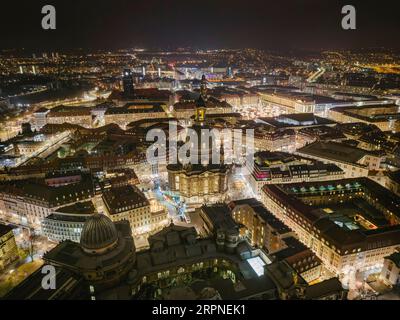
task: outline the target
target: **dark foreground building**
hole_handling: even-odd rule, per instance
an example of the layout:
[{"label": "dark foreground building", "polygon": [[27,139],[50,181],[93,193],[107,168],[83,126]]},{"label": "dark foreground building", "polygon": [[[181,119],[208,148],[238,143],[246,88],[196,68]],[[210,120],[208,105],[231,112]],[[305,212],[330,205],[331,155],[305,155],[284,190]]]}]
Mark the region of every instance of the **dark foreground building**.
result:
[{"label": "dark foreground building", "polygon": [[311,286],[285,261],[271,262],[263,250],[252,248],[246,240],[238,241],[234,248],[225,245],[216,238],[199,238],[195,229],[171,224],[149,238],[149,249],[136,252],[128,221],[114,222],[104,215],[94,214],[86,222],[82,231],[80,244],[69,241],[62,242],[44,256],[45,264],[56,267],[56,289],[43,290],[42,283],[44,275],[40,268],[7,295],[5,299],[38,299],[42,300],[65,299],[225,299],[344,299],[346,293],[337,279],[330,280]]}]

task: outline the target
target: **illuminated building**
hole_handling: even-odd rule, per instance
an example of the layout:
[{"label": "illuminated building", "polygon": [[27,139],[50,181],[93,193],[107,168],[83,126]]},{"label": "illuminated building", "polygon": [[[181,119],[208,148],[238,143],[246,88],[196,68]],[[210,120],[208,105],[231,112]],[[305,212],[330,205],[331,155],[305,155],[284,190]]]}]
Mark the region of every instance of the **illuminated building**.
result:
[{"label": "illuminated building", "polygon": [[334,108],[329,110],[329,117],[334,120],[338,122],[344,123],[348,123],[361,122],[377,126],[380,130],[385,131],[391,130],[395,131],[399,130],[400,126],[399,120],[400,118],[399,106],[394,104],[387,104],[385,105],[378,105],[362,106],[338,108]]},{"label": "illuminated building", "polygon": [[318,182],[308,182],[292,184],[283,184],[267,185],[263,187],[262,201],[266,208],[295,232],[299,240],[316,253],[328,270],[342,276],[351,271],[358,270],[380,270],[385,256],[394,252],[395,248],[400,244],[400,219],[398,215],[400,204],[400,198],[372,180],[365,178],[348,179]]},{"label": "illuminated building", "polygon": [[168,218],[166,209],[162,207],[152,205],[142,192],[134,186],[123,186],[121,187],[113,187],[104,191],[102,197],[106,210],[112,221],[118,221],[125,220],[129,221],[134,235],[152,232],[161,228],[168,222]]},{"label": "illuminated building", "polygon": [[[179,119],[187,119],[191,117],[194,113],[196,108],[196,104],[192,102],[178,102],[173,105],[173,110],[172,112],[173,116]],[[224,101],[220,101],[214,98],[210,97],[207,101],[206,107],[207,113],[211,115],[214,114],[227,114],[233,112],[231,105]]]},{"label": "illuminated building", "polygon": [[270,88],[257,90],[260,96],[262,101],[268,104],[282,108],[287,113],[313,113],[321,116],[326,117],[332,108],[336,108],[339,109],[349,107],[353,107],[377,104],[380,103],[386,103],[390,100],[380,102],[373,98],[370,100],[363,101],[345,100],[338,100],[325,96],[311,94],[292,89],[283,87],[279,87],[278,89]]},{"label": "illuminated building", "polygon": [[209,91],[209,95],[216,98],[220,101],[224,101],[226,102],[235,108],[255,107],[259,106],[260,99],[258,94],[250,92],[240,89],[236,89],[229,87],[216,87]]},{"label": "illuminated building", "polygon": [[167,165],[169,183],[171,190],[179,192],[180,195],[186,203],[193,204],[200,204],[205,202],[212,203],[218,202],[224,199],[227,188],[227,169],[217,165],[212,165],[204,166],[200,164],[198,165],[188,165],[184,166],[178,164],[178,165]]},{"label": "illuminated building", "polygon": [[282,114],[276,117],[261,117],[258,121],[266,124],[277,129],[288,129],[299,130],[303,128],[308,128],[317,126],[318,127],[322,125],[334,127],[337,124],[333,121],[322,117],[317,116],[312,113],[296,113],[294,114]]},{"label": "illuminated building", "polygon": [[246,241],[242,241],[230,250],[217,246],[215,238],[199,238],[194,228],[182,227],[172,224],[148,238],[150,249],[136,252],[128,221],[122,221],[113,223],[104,215],[95,214],[85,223],[79,244],[69,241],[62,242],[43,256],[45,263],[56,267],[57,285],[55,290],[45,290],[42,286],[43,275],[40,268],[6,295],[6,299],[28,299],[41,300],[64,299],[90,299],[94,300],[113,299],[166,299],[170,298],[181,299],[185,298],[200,299],[213,297],[224,300],[253,299],[271,300],[276,299],[319,299],[323,298],[342,299],[345,292],[337,279],[310,286],[286,261],[271,262],[262,250],[251,248]]},{"label": "illuminated building", "polygon": [[195,113],[198,108],[198,103],[201,98],[202,102],[202,106],[207,114],[221,114],[232,113],[232,106],[225,101],[220,101],[214,97],[210,97],[207,92],[207,82],[203,74],[200,84],[200,94],[196,101],[193,97],[189,99],[182,97],[180,101],[174,104],[172,108],[172,112],[173,116],[179,119],[189,119]]},{"label": "illuminated building", "polygon": [[[288,263],[307,283],[313,283],[325,280],[324,269],[321,261],[312,250],[308,248],[297,239],[294,237],[285,237],[283,240],[285,247],[269,256],[275,261],[284,261]],[[330,278],[331,274],[327,277]]]},{"label": "illuminated building", "polygon": [[254,246],[262,248],[267,252],[269,257],[274,261],[280,261],[284,260],[292,266],[301,276],[308,283],[321,279],[322,273],[322,267],[320,259],[309,249],[294,237],[295,233],[265,208],[262,203],[254,199],[244,199],[230,202],[229,207],[231,208],[232,216],[235,220],[237,224],[244,226],[242,235]]},{"label": "illuminated building", "polygon": [[295,112],[300,113],[309,113],[324,112],[326,107],[327,108],[337,101],[329,97],[313,96],[305,93],[292,91],[280,91],[269,89],[271,90],[263,90],[259,92],[262,100],[267,103],[278,106],[287,111],[285,112],[291,113]]},{"label": "illuminated building", "polygon": [[338,278],[334,277],[312,285],[308,286],[305,291],[306,299],[311,300],[347,300],[347,290],[344,290]]},{"label": "illuminated building", "polygon": [[359,143],[357,147],[370,151],[384,151],[388,155],[395,155],[397,151],[398,147],[398,141],[390,141],[390,133],[380,131],[379,129],[373,131],[366,133],[358,138]]},{"label": "illuminated building", "polygon": [[95,300],[98,293],[113,287],[125,280],[129,272],[136,262],[135,247],[128,221],[124,221],[113,223],[107,216],[100,214],[94,214],[85,222],[79,244],[68,240],[62,242],[43,256],[45,265],[54,266],[56,273],[56,288],[52,290],[44,290],[42,284],[43,275],[40,268],[6,295],[9,300],[20,299],[49,300],[56,299],[60,300],[67,299],[80,299]]},{"label": "illuminated building", "polygon": [[127,104],[145,103],[150,104],[163,104],[168,105],[171,103],[172,95],[170,90],[161,90],[157,88],[138,88],[134,87],[133,96],[126,96],[123,91],[118,91],[114,90],[110,95],[107,100],[113,102],[117,106],[123,106]]},{"label": "illuminated building", "polygon": [[233,219],[235,220],[237,224],[244,226],[241,230],[241,235],[247,239],[251,245],[265,249],[269,253],[276,252],[284,247],[283,238],[291,236],[295,234],[279,220],[270,213],[260,202],[255,199],[244,199],[230,202],[229,205]]},{"label": "illuminated building", "polygon": [[60,171],[53,171],[55,172],[50,172],[45,175],[44,182],[47,186],[53,187],[57,187],[64,186],[69,184],[78,183],[83,180],[82,179],[82,173],[79,171],[70,171],[66,172]]},{"label": "illuminated building", "polygon": [[209,206],[205,205],[200,208],[200,216],[204,222],[203,227],[207,232],[215,237],[218,248],[224,248],[229,252],[233,252],[237,246],[240,240],[239,235],[239,228],[236,222],[232,217],[230,209],[224,204],[216,204],[215,205]]},{"label": "illuminated building", "polygon": [[123,72],[122,81],[123,89],[123,93],[125,97],[132,97],[134,96],[134,92],[133,75],[131,70],[129,69],[124,69]]},{"label": "illuminated building", "polygon": [[316,127],[306,127],[301,129],[297,131],[296,140],[296,148],[299,148],[313,142],[318,141],[331,141],[340,142],[346,140],[346,136],[339,130],[335,126],[335,128],[328,126],[318,126]]},{"label": "illuminated building", "polygon": [[176,191],[186,203],[193,205],[198,205],[205,202],[212,203],[218,202],[224,199],[227,188],[227,173],[228,169],[219,165],[214,165],[210,164],[206,166],[201,164],[195,165],[184,165],[179,164],[175,165],[167,165],[169,183],[172,191]]},{"label": "illuminated building", "polygon": [[[149,299],[164,297],[168,291],[173,290],[172,286],[187,288],[193,293],[194,297],[199,296],[205,287],[211,287],[219,293],[222,299],[247,299],[251,298],[258,299],[277,299],[277,294],[275,284],[270,278],[265,275],[263,267],[270,261],[260,249],[252,249],[243,242],[228,250],[223,247],[218,247],[216,240],[208,238],[198,238],[195,228],[190,228],[171,225],[149,238],[150,250],[137,252],[137,271],[129,281],[136,296]],[[158,292],[154,292],[155,296],[145,296],[147,287],[159,288]],[[190,285],[191,279],[199,279],[196,288]],[[243,290],[233,290],[239,283]]]},{"label": "illuminated building", "polygon": [[71,106],[65,106],[61,105],[51,109],[46,115],[46,123],[51,124],[60,124],[69,123],[81,126],[87,128],[92,128],[93,121],[91,112],[91,108],[87,107]]},{"label": "illuminated building", "polygon": [[79,202],[75,204],[66,206],[59,208],[43,219],[42,224],[42,234],[52,241],[61,241],[68,240],[76,242],[80,242],[81,232],[83,227],[87,219],[97,212],[96,211],[91,201],[87,201],[83,202]]},{"label": "illuminated building", "polygon": [[86,222],[83,228],[80,239],[80,243],[68,241],[64,241],[44,255],[45,263],[68,270],[83,277],[87,285],[81,289],[88,292],[91,291],[92,296],[96,294],[96,291],[118,284],[121,280],[125,278],[135,262],[135,248],[128,222],[122,221],[114,223],[107,217],[101,214],[94,214]]},{"label": "illuminated building", "polygon": [[134,186],[139,184],[139,180],[134,170],[132,169],[127,168],[125,169],[111,169],[106,171],[104,177],[103,183],[105,188],[106,188],[106,184],[115,187],[130,185]]},{"label": "illuminated building", "polygon": [[22,155],[28,157],[29,157],[40,151],[41,149],[47,145],[46,142],[42,141],[25,140],[23,141],[19,141],[14,144],[14,149],[16,154],[18,155]]},{"label": "illuminated building", "polygon": [[287,183],[292,183],[306,181],[323,181],[344,178],[345,172],[335,164],[325,164],[321,162],[313,162],[308,159],[294,156],[286,153],[272,152],[265,151],[255,153],[254,158],[255,158],[253,168],[249,175],[249,181],[254,193],[258,196],[260,196],[262,187],[266,184]]},{"label": "illuminated building", "polygon": [[276,130],[272,129],[268,129],[259,126],[254,129],[254,149],[261,151],[265,150],[274,151],[288,151],[295,146],[296,140],[296,135],[294,130],[290,129]]},{"label": "illuminated building", "polygon": [[39,130],[47,124],[47,116],[50,111],[49,109],[43,107],[39,109],[34,112],[34,126],[36,130]]},{"label": "illuminated building", "polygon": [[6,216],[10,215],[18,218],[22,224],[29,225],[40,230],[42,220],[49,215],[55,210],[60,207],[89,199],[94,197],[94,185],[91,177],[87,175],[82,175],[81,180],[56,187],[47,185],[43,180],[34,179],[20,180],[6,183],[0,186],[0,208]]},{"label": "illuminated building", "polygon": [[165,106],[164,104],[156,103],[139,102],[137,103],[129,103],[122,107],[112,107],[107,109],[104,116],[105,125],[114,123],[117,124],[123,128],[128,124],[132,122],[144,119],[159,118],[163,118],[167,116],[164,110]]},{"label": "illuminated building", "polygon": [[388,256],[384,257],[384,260],[383,267],[380,274],[380,279],[385,283],[390,286],[397,286],[400,282],[400,252],[398,251],[395,252]]},{"label": "illuminated building", "polygon": [[195,111],[194,124],[191,128],[197,132],[197,149],[194,145],[190,150],[191,154],[197,154],[197,160],[203,159],[201,155],[207,153],[209,157],[208,161],[200,163],[190,163],[182,164],[179,160],[177,164],[171,164],[167,165],[168,177],[169,185],[172,191],[178,192],[182,199],[191,206],[198,206],[204,203],[213,203],[223,201],[227,190],[227,177],[229,166],[222,163],[223,159],[223,154],[219,163],[212,163],[213,142],[208,144],[208,150],[203,144],[206,135],[204,129],[211,129],[207,124],[206,113],[207,111],[205,98],[206,96],[206,88],[203,82],[200,96],[196,102],[196,107]]},{"label": "illuminated building", "polygon": [[326,141],[316,141],[297,150],[295,153],[301,156],[311,158],[326,163],[335,164],[345,172],[345,177],[348,178],[368,176],[370,170],[379,170],[381,163],[384,158],[384,153],[371,152],[342,143]]},{"label": "illuminated building", "polygon": [[334,128],[340,131],[349,139],[357,140],[362,136],[365,134],[375,131],[379,130],[379,128],[372,124],[368,124],[363,122],[353,122],[349,123],[338,123]]},{"label": "illuminated building", "polygon": [[386,187],[394,193],[400,196],[400,171],[396,171],[394,172],[390,172],[386,175],[388,175],[387,183],[386,181]]},{"label": "illuminated building", "polygon": [[6,225],[0,224],[0,270],[4,269],[13,262],[18,259],[18,249],[15,240],[14,234],[11,227]]}]

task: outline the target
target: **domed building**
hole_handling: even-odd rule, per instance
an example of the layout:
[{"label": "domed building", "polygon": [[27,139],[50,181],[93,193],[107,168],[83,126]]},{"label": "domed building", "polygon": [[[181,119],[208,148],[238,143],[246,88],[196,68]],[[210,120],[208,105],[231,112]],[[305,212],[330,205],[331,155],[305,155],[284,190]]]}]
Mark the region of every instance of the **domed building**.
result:
[{"label": "domed building", "polygon": [[[219,162],[213,164],[213,154],[216,150],[208,133],[211,132],[211,128],[207,123],[206,115],[207,101],[207,91],[205,78],[203,75],[199,99],[197,99],[194,117],[194,124],[190,127],[197,135],[197,143],[192,142],[188,136],[186,139],[186,144],[191,143],[189,152],[191,160],[187,163],[182,163],[178,158],[178,163],[167,165],[169,187],[174,192],[178,192],[181,198],[191,207],[198,207],[205,203],[214,203],[224,201],[228,187],[228,175],[230,166],[224,163],[224,158],[222,145],[220,145],[219,156]],[[202,156],[208,155],[208,159],[204,160]],[[206,141],[207,137],[209,140],[207,145]]]},{"label": "domed building", "polygon": [[79,244],[68,240],[60,243],[43,257],[46,263],[68,270],[83,277],[93,295],[98,290],[102,290],[118,284],[125,279],[134,266],[136,259],[136,250],[131,233],[130,225],[128,221],[121,221],[113,223],[106,215],[100,214],[93,214],[85,223],[83,227]]},{"label": "domed building", "polygon": [[80,242],[82,248],[86,253],[93,254],[101,254],[111,250],[115,248],[118,243],[118,232],[115,226],[110,219],[106,216],[102,214],[95,214],[86,222],[82,230]]}]

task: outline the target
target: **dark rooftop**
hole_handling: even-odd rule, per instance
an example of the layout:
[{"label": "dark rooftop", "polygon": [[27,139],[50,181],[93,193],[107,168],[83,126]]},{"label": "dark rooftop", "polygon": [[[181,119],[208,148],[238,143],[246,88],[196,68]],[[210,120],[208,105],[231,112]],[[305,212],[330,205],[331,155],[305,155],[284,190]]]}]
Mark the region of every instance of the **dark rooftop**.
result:
[{"label": "dark rooftop", "polygon": [[87,215],[92,214],[96,212],[96,210],[92,202],[93,201],[87,201],[83,202],[78,202],[74,204],[62,207],[57,209],[56,212],[71,214],[78,215]]},{"label": "dark rooftop", "polygon": [[1,237],[5,235],[11,231],[12,231],[13,228],[7,225],[1,224],[0,222],[0,237]]},{"label": "dark rooftop", "polygon": [[389,256],[385,257],[385,258],[390,260],[398,267],[396,268],[400,268],[400,252],[396,252],[394,253]]},{"label": "dark rooftop", "polygon": [[202,212],[205,214],[215,230],[225,230],[225,231],[238,229],[238,226],[232,217],[231,212],[228,206],[224,204],[218,204],[214,205],[205,205],[201,207]]},{"label": "dark rooftop", "polygon": [[263,117],[258,119],[272,126],[279,128],[284,128],[310,126],[333,125],[337,122],[328,119],[316,116],[312,113],[297,113],[293,114],[286,114],[275,117]]},{"label": "dark rooftop", "polygon": [[162,107],[163,103],[153,103],[140,102],[136,103],[127,103],[125,106],[121,107],[114,107],[108,108],[106,112],[105,111],[105,115],[118,114],[144,113],[163,113],[164,111]]},{"label": "dark rooftop", "polygon": [[104,191],[103,195],[103,199],[109,210],[111,214],[117,214],[131,209],[145,206],[150,204],[149,203],[145,196],[140,190],[135,187],[131,186],[122,186],[120,187],[113,187],[109,189]]},{"label": "dark rooftop", "polygon": [[319,157],[321,158],[334,160],[343,162],[352,163],[356,163],[366,155],[370,153],[369,152],[360,148],[352,147],[346,144],[330,141],[316,141],[297,150],[301,154]]},{"label": "dark rooftop", "polygon": [[320,299],[326,296],[328,296],[338,292],[341,292],[343,289],[342,285],[338,278],[335,277],[318,283],[307,287],[306,290],[306,299]]}]

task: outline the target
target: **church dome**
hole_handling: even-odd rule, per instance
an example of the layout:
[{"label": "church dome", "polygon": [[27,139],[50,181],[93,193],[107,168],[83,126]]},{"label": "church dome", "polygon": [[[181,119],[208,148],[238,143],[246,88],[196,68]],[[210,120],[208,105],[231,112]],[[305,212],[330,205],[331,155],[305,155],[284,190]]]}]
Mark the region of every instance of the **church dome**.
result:
[{"label": "church dome", "polygon": [[80,243],[84,251],[88,253],[96,254],[100,254],[105,252],[110,249],[114,248],[117,243],[118,239],[118,233],[116,228],[113,222],[106,215],[102,214],[93,214],[85,223],[81,233]]}]

